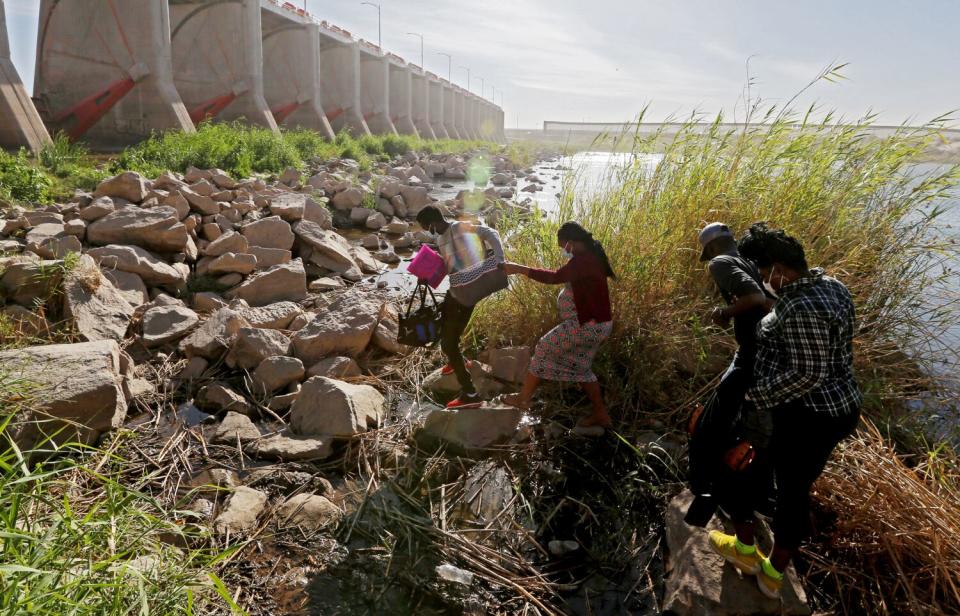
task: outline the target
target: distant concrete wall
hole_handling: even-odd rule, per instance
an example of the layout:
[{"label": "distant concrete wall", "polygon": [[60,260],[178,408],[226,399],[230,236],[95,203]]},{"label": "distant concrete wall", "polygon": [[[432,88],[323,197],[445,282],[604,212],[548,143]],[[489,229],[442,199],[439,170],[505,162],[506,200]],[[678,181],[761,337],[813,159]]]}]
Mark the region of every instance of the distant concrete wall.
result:
[{"label": "distant concrete wall", "polygon": [[[172,29],[173,67],[175,84],[191,116],[196,121],[210,114],[219,121],[244,120],[277,131],[277,126],[264,96],[263,83],[263,61],[260,0],[198,0],[190,2],[177,0],[170,3],[170,13]],[[157,0],[141,0],[155,4]]]},{"label": "distant concrete wall", "polygon": [[429,85],[425,74],[418,68],[412,70],[412,87],[413,117],[414,123],[421,137],[427,139],[435,139],[436,137],[430,122],[429,93]]},{"label": "distant concrete wall", "polygon": [[362,115],[360,96],[360,54],[357,42],[338,38],[328,34],[321,28],[320,55],[321,82],[323,93],[323,106],[330,123],[336,133],[345,130],[356,136],[370,135],[370,130]]},{"label": "distant concrete wall", "polygon": [[389,69],[390,73],[389,81],[390,95],[390,110],[392,122],[399,133],[417,136],[420,136],[413,121],[412,112],[412,74],[408,66],[390,63]]},{"label": "distant concrete wall", "polygon": [[0,0],[0,148],[12,148],[27,147],[35,153],[39,152],[42,147],[50,142],[50,137],[11,60],[6,23],[4,1]]},{"label": "distant concrete wall", "polygon": [[41,0],[34,90],[43,116],[52,131],[62,130],[97,147],[114,148],[131,144],[146,138],[151,132],[174,129],[192,132],[193,124],[174,84],[170,35],[170,18],[166,2],[153,0],[125,0],[121,6],[115,2],[91,2],[87,0]]},{"label": "distant concrete wall", "polygon": [[277,124],[289,127],[300,127],[317,131],[325,137],[331,139],[335,136],[323,110],[320,74],[320,42],[319,25],[288,20],[265,8],[262,14],[263,81],[265,97]]},{"label": "distant concrete wall", "polygon": [[360,57],[361,76],[360,97],[362,114],[371,132],[378,134],[397,134],[397,130],[394,125],[390,116],[390,66],[388,58],[378,52],[361,50]]},{"label": "distant concrete wall", "polygon": [[460,135],[456,128],[456,92],[451,84],[445,82],[442,89],[443,103],[443,125],[449,137],[453,139],[461,139]]},{"label": "distant concrete wall", "polygon": [[444,105],[443,86],[441,81],[433,75],[428,78],[428,88],[430,116],[430,123],[436,137],[442,139],[450,138],[446,129],[444,123],[445,112]]},{"label": "distant concrete wall", "polygon": [[454,95],[455,109],[455,123],[456,129],[461,139],[471,139],[472,137],[467,130],[466,121],[466,96],[464,91],[460,88],[456,86]]}]

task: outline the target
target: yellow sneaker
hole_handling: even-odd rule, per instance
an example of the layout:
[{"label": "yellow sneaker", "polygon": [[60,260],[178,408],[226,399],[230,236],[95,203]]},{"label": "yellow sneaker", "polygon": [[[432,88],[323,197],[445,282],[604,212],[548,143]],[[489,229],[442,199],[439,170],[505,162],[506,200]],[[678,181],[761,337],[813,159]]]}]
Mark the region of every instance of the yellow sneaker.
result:
[{"label": "yellow sneaker", "polygon": [[761,572],[761,563],[766,557],[756,546],[751,554],[743,554],[737,547],[736,536],[726,534],[715,530],[709,532],[709,544],[714,551],[743,573],[754,575]]},{"label": "yellow sneaker", "polygon": [[763,594],[769,598],[774,599],[779,599],[783,581],[783,574],[777,571],[770,563],[769,559],[762,559],[759,570],[756,575],[758,587]]}]

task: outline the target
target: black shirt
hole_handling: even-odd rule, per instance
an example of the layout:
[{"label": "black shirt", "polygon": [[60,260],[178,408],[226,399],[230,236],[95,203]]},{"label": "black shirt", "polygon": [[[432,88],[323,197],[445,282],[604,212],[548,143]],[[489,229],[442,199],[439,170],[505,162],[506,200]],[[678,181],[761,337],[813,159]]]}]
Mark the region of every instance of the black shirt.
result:
[{"label": "black shirt", "polygon": [[[762,278],[755,264],[737,255],[725,254],[713,258],[709,264],[709,270],[725,301],[729,304],[735,303],[737,299],[751,295],[760,294],[766,295],[763,289]],[[756,348],[757,326],[766,313],[762,306],[734,318],[734,333],[742,354],[754,355]]]}]

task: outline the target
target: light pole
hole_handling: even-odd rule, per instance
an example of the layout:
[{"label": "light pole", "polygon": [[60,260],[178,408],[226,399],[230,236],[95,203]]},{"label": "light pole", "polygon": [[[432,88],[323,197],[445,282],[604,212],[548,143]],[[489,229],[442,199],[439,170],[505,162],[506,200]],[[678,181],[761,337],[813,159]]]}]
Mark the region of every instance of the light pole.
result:
[{"label": "light pole", "polygon": [[496,94],[495,85],[491,83],[492,96],[490,100],[495,104]]},{"label": "light pole", "polygon": [[452,83],[451,79],[452,79],[452,55],[444,52],[437,52],[438,55],[444,56],[448,58],[448,82]]},{"label": "light pole", "polygon": [[471,81],[470,68],[465,66],[460,66],[460,68],[465,69],[467,73],[468,79],[468,85],[467,90],[470,91]]},{"label": "light pole", "polygon": [[482,99],[484,95],[485,87],[484,78],[479,76],[478,77],[478,78],[481,82],[481,97]]},{"label": "light pole", "polygon": [[421,55],[420,53],[421,58],[420,67],[423,72],[425,72],[424,61],[424,39],[423,34],[411,32],[407,32],[408,35],[416,36],[420,38],[421,48]]},{"label": "light pole", "polygon": [[367,5],[376,8],[378,15],[378,48],[380,48],[381,52],[383,51],[382,44],[381,13],[381,8],[379,3],[368,2],[364,1],[366,2],[361,2],[362,5]]}]

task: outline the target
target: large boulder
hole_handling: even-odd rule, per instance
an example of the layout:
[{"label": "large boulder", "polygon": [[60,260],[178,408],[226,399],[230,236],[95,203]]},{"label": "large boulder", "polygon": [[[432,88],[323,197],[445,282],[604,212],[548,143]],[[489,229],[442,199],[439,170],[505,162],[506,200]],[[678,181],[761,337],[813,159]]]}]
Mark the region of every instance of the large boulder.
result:
[{"label": "large boulder", "polygon": [[335,524],[339,521],[342,515],[341,510],[324,496],[313,494],[301,493],[291,497],[280,506],[277,511],[277,518],[280,526],[298,526],[310,531],[316,531]]},{"label": "large boulder", "polygon": [[187,334],[199,321],[198,315],[192,310],[183,306],[171,305],[167,306],[157,306],[149,309],[144,313],[142,325],[144,345],[149,348],[163,345],[178,340]]},{"label": "large boulder", "polygon": [[692,492],[686,490],[672,500],[668,507],[665,521],[668,556],[666,581],[662,608],[664,612],[684,616],[722,616],[775,614],[779,615],[804,616],[812,613],[806,603],[806,597],[792,566],[788,568],[779,600],[771,600],[760,593],[753,576],[742,576],[709,547],[708,530],[717,530],[732,533],[732,528],[724,529],[718,517],[714,517],[705,529],[690,527],[683,519],[693,498]]},{"label": "large boulder", "polygon": [[289,224],[278,216],[271,216],[242,226],[241,232],[252,246],[256,246],[288,250],[292,248],[295,237]]},{"label": "large boulder", "polygon": [[237,486],[231,495],[224,508],[214,522],[214,527],[217,532],[224,535],[249,532],[255,529],[257,519],[266,506],[269,499],[266,494],[257,490],[243,486]]},{"label": "large boulder", "polygon": [[499,349],[492,349],[480,355],[491,367],[493,376],[498,379],[515,384],[522,383],[528,371],[531,357],[531,351],[529,347],[510,347]]},{"label": "large boulder", "polygon": [[130,171],[126,171],[115,176],[104,180],[97,186],[93,196],[94,198],[103,197],[120,198],[135,203],[139,203],[145,199],[148,191],[145,179],[138,173]]},{"label": "large boulder", "polygon": [[409,216],[415,216],[425,206],[432,202],[427,190],[425,187],[417,186],[401,186],[400,193],[403,198]]},{"label": "large boulder", "polygon": [[303,219],[307,199],[307,195],[299,193],[282,193],[272,197],[269,208],[272,215],[278,216],[284,220],[292,223]]},{"label": "large boulder", "polygon": [[313,377],[303,384],[300,395],[292,408],[290,420],[292,429],[298,434],[309,435],[325,435],[345,437],[355,435],[379,425],[386,413],[385,399],[381,393],[369,385],[354,385],[324,377]]},{"label": "large boulder", "polygon": [[[23,449],[33,447],[44,434],[56,435],[53,440],[59,444],[75,441],[91,444],[100,433],[122,426],[126,416],[127,401],[124,394],[120,346],[113,340],[101,340],[93,342],[36,346],[0,352],[0,360],[5,376],[0,382],[0,399],[5,400],[6,410],[16,412],[13,429],[7,431]],[[24,401],[21,407],[14,400]]]},{"label": "large boulder", "polygon": [[238,331],[232,346],[225,360],[227,365],[232,368],[252,370],[268,357],[277,356],[286,356],[290,348],[290,339],[280,331],[267,329],[249,328],[244,327]]},{"label": "large boulder", "polygon": [[295,225],[294,231],[304,245],[308,246],[312,251],[310,260],[318,265],[335,272],[343,274],[359,267],[351,255],[351,247],[348,241],[336,232],[326,230],[316,223],[308,221],[301,221]]},{"label": "large boulder", "polygon": [[424,448],[446,447],[457,453],[472,453],[508,442],[517,432],[523,413],[519,408],[506,406],[485,406],[481,408],[467,409],[435,409],[428,414],[423,426],[416,434],[416,440]]},{"label": "large boulder", "polygon": [[188,357],[202,357],[210,360],[217,359],[230,348],[235,337],[241,328],[249,327],[249,323],[238,313],[229,308],[225,307],[215,312],[198,328],[180,342],[179,347],[180,351]]},{"label": "large boulder", "polygon": [[303,219],[318,224],[325,229],[333,229],[333,217],[330,211],[325,205],[318,203],[312,199],[308,198],[305,205]]},{"label": "large boulder", "polygon": [[139,246],[119,245],[109,245],[102,247],[90,249],[87,253],[99,263],[103,269],[113,269],[138,275],[145,285],[153,286],[178,285],[186,281],[183,273]]},{"label": "large boulder", "polygon": [[110,213],[89,225],[86,238],[89,243],[97,245],[122,244],[131,244],[160,252],[181,252],[187,244],[188,235],[186,226],[180,222],[176,209],[165,206],[146,209],[135,207],[125,207]]},{"label": "large boulder", "polygon": [[398,342],[399,328],[399,314],[395,305],[389,303],[384,306],[381,317],[373,336],[373,343],[379,348],[389,353],[398,354],[402,354],[407,352],[410,348]]},{"label": "large boulder", "polygon": [[93,258],[88,255],[82,255],[77,264],[65,277],[63,283],[63,314],[72,324],[77,333],[86,341],[107,340],[121,341],[126,334],[134,309],[119,290],[107,279],[102,275]]},{"label": "large boulder", "polygon": [[363,201],[364,195],[363,191],[359,188],[355,187],[351,187],[334,195],[332,202],[335,208],[342,211],[348,211],[361,205]]},{"label": "large boulder", "polygon": [[307,297],[306,282],[306,273],[301,258],[260,271],[251,276],[231,292],[231,297],[246,300],[250,306],[262,306],[281,301],[298,301]]},{"label": "large boulder", "polygon": [[318,315],[309,323],[293,336],[294,354],[307,365],[311,365],[328,356],[335,354],[356,357],[368,346],[379,322],[384,300],[363,292],[358,291],[343,294],[329,305],[326,311]]}]

